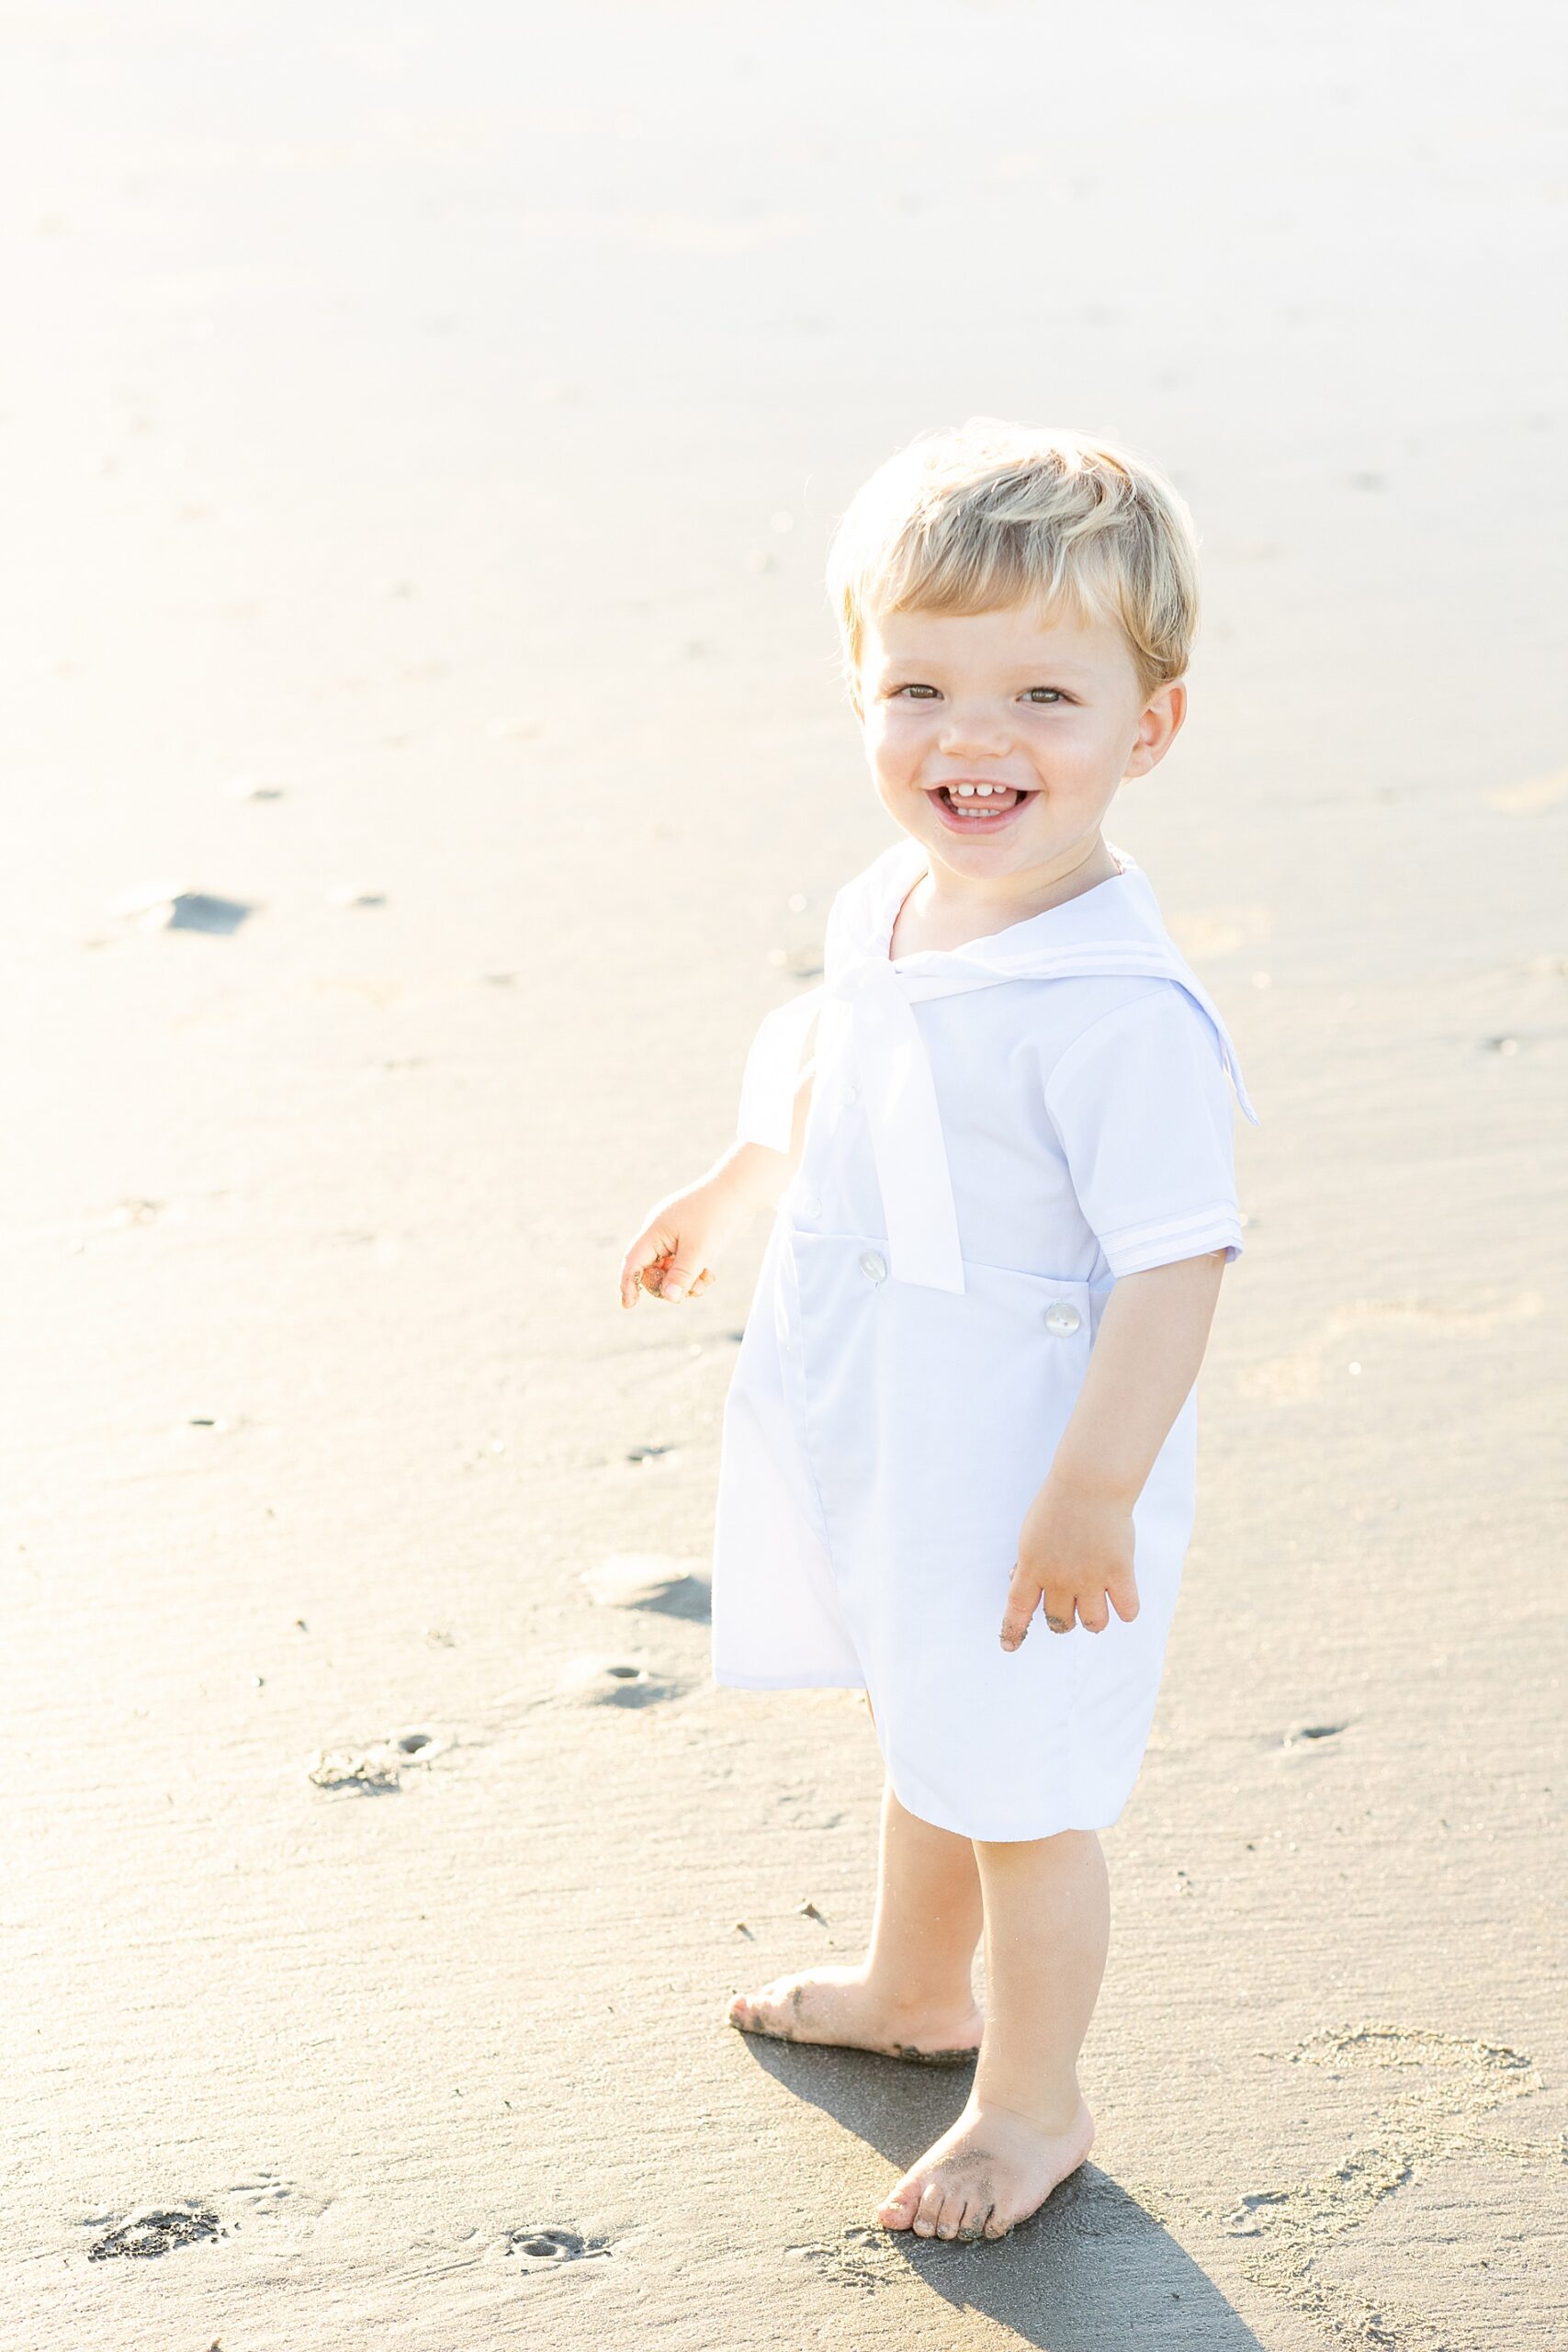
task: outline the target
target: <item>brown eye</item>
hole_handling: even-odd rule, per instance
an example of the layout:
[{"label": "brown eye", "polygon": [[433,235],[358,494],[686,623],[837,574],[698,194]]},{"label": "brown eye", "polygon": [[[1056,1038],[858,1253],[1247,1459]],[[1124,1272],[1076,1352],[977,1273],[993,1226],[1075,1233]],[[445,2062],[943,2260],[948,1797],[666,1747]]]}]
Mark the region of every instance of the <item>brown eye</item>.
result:
[{"label": "brown eye", "polygon": [[1065,699],[1059,690],[1037,687],[1028,691],[1028,699],[1038,706],[1044,707],[1061,702]]},{"label": "brown eye", "polygon": [[908,684],[896,690],[898,695],[915,698],[936,698],[939,691],[929,684]]}]

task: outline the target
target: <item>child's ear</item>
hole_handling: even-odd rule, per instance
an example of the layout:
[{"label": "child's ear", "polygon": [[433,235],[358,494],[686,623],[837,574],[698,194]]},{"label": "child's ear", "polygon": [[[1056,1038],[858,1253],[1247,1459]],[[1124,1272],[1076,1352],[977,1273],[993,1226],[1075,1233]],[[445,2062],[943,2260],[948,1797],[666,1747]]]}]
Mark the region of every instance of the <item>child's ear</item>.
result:
[{"label": "child's ear", "polygon": [[1184,722],[1187,709],[1187,695],[1184,680],[1168,681],[1158,688],[1145,707],[1124,774],[1129,778],[1146,775],[1163,759]]}]

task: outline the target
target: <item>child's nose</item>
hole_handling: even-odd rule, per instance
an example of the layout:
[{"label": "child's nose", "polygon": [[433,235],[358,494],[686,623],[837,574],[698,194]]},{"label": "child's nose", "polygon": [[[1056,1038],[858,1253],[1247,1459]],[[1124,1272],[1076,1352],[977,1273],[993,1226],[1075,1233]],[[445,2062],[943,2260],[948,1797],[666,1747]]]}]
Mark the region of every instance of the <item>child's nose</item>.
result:
[{"label": "child's nose", "polygon": [[980,707],[951,706],[940,739],[942,751],[949,756],[1003,757],[1011,746],[1010,731],[998,714]]}]

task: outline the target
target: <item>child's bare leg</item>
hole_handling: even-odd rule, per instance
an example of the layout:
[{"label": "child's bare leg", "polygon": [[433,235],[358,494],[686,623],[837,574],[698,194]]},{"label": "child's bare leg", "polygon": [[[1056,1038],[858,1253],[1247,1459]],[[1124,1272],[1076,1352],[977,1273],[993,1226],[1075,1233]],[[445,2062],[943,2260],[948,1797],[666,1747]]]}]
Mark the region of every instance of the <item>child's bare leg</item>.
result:
[{"label": "child's bare leg", "polygon": [[1108,1882],[1099,1838],[1091,1832],[1072,1831],[1037,1841],[976,1845],[986,1914],[987,2020],[974,2090],[959,2120],[897,2184],[877,2214],[884,2226],[945,2237],[1002,2236],[1032,2211],[1089,2154],[1094,2127],[1077,2084],[1077,2062],[1103,1973],[1109,1934]]},{"label": "child's bare leg", "polygon": [[871,1940],[864,1960],[852,1967],[829,1966],[778,1980],[754,1995],[738,1996],[729,2008],[729,2021],[744,2031],[799,2041],[863,2047],[888,2055],[928,2064],[958,2064],[976,2055],[983,2021],[974,1999],[971,1970],[981,1925],[980,1883],[971,1842],[919,1820],[903,1808],[888,1786],[884,1799],[877,1899]]}]

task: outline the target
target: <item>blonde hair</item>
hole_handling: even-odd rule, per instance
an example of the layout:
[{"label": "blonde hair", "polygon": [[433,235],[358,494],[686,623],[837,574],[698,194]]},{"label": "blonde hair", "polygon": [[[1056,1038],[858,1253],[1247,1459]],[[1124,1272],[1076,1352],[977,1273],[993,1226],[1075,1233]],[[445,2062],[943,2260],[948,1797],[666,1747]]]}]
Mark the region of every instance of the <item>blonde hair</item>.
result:
[{"label": "blonde hair", "polygon": [[923,435],[882,466],[860,490],[840,521],[829,557],[828,587],[840,627],[852,695],[859,708],[858,674],[866,623],[889,611],[980,614],[1033,603],[1082,618],[1108,616],[1119,621],[1145,691],[1181,676],[1188,663],[1198,613],[1197,548],[1192,520],[1179,494],[1154,467],[1108,442],[1079,434],[976,418],[963,426]]}]

